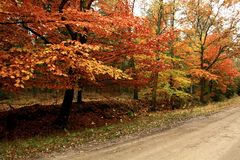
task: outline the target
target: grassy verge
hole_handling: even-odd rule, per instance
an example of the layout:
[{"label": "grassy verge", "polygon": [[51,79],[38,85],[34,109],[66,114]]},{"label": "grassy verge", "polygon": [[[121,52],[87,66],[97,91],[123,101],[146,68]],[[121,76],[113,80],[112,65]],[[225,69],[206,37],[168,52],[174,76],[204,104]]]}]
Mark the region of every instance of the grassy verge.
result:
[{"label": "grassy verge", "polygon": [[80,131],[70,132],[67,131],[45,137],[36,136],[29,139],[22,139],[11,141],[4,141],[0,142],[0,159],[27,159],[36,158],[42,154],[51,153],[55,151],[61,152],[67,149],[75,148],[82,144],[85,144],[90,142],[99,143],[104,141],[116,139],[123,136],[135,134],[140,133],[148,133],[157,129],[164,129],[169,128],[178,124],[184,121],[195,117],[204,116],[208,116],[214,113],[218,112],[222,110],[236,105],[240,103],[240,97],[236,97],[227,101],[208,105],[203,107],[197,106],[190,109],[185,109],[170,111],[150,113],[136,117],[132,121],[128,122],[120,122],[116,124],[103,126],[105,127],[97,128],[85,129],[84,131]]}]

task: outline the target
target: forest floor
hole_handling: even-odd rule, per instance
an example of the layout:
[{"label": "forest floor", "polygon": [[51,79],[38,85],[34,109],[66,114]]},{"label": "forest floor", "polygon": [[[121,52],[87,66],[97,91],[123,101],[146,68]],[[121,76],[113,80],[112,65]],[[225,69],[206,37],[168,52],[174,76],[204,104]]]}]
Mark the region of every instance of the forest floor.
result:
[{"label": "forest floor", "polygon": [[74,104],[71,114],[68,129],[60,130],[54,127],[53,123],[59,113],[60,105],[57,104],[53,105],[47,104],[43,105],[37,104],[22,107],[20,104],[15,110],[9,110],[9,106],[5,104],[0,104],[2,105],[0,113],[0,159],[33,159],[47,157],[51,156],[55,153],[59,153],[74,150],[83,151],[87,148],[95,149],[110,145],[121,141],[125,141],[152,134],[156,132],[175,127],[190,119],[197,117],[207,117],[212,114],[220,111],[226,108],[231,108],[240,103],[240,96],[226,101],[205,106],[191,106],[193,108],[173,110],[163,110],[155,112],[148,112],[149,105],[143,101],[136,101],[124,99],[116,99],[88,100],[79,108]]}]

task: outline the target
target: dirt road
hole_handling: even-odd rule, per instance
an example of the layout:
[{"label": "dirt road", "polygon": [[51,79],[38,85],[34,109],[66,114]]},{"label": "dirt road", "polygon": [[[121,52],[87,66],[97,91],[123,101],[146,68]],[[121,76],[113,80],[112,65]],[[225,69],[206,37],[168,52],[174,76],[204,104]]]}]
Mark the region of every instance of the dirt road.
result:
[{"label": "dirt road", "polygon": [[179,127],[149,136],[142,138],[123,143],[116,144],[112,146],[96,150],[81,152],[70,152],[53,157],[50,159],[63,160],[127,160],[240,160],[240,107],[235,107],[216,114],[207,118],[192,120]]}]

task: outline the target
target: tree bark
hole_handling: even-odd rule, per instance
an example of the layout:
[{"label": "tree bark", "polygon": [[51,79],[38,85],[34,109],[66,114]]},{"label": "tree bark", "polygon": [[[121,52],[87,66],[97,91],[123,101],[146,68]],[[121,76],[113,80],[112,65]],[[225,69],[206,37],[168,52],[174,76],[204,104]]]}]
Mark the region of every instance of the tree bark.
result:
[{"label": "tree bark", "polygon": [[204,97],[205,95],[205,85],[206,81],[205,78],[201,78],[200,81],[200,102],[203,104],[207,103],[206,102]]},{"label": "tree bark", "polygon": [[137,86],[134,87],[133,96],[134,100],[138,100],[139,99],[138,88]]},{"label": "tree bark", "polygon": [[[137,78],[137,74],[136,67],[135,63],[134,56],[131,57],[132,64],[133,74],[134,76],[133,77],[135,81]],[[139,90],[137,86],[135,84],[133,91],[133,98],[134,100],[138,100],[139,98],[139,93],[138,95],[139,91]],[[135,2],[137,1],[133,0],[131,9],[133,14],[134,14]]]},{"label": "tree bark", "polygon": [[[138,79],[136,68],[135,63],[134,57],[132,55],[131,60],[133,75],[133,79],[136,80]],[[139,99],[138,92],[139,91],[137,86],[135,85],[134,84],[133,93],[133,98],[134,100],[138,100]]]},{"label": "tree bark", "polygon": [[83,88],[82,88],[78,90],[77,99],[77,104],[79,108],[80,108],[83,102],[83,95],[82,97]]},{"label": "tree bark", "polygon": [[67,89],[65,92],[63,101],[60,111],[60,113],[55,123],[56,124],[61,127],[65,128],[67,126],[70,113],[72,107],[72,103],[74,95],[74,90],[72,89]]},{"label": "tree bark", "polygon": [[153,75],[153,79],[152,94],[152,99],[151,106],[150,110],[152,111],[156,111],[157,103],[157,92],[158,78],[158,72],[154,72]]}]

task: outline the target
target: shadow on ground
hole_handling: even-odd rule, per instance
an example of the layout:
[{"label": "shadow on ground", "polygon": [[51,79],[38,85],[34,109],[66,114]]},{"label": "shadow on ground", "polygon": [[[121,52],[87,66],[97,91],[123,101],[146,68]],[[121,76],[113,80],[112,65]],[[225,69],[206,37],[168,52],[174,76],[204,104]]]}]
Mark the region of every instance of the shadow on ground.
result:
[{"label": "shadow on ground", "polygon": [[[62,132],[53,125],[54,121],[57,117],[60,110],[60,105],[37,105],[28,106],[13,110],[6,111],[0,112],[0,140],[12,140],[20,138],[27,138],[35,136],[46,136],[54,134],[58,134]],[[132,119],[137,115],[146,113],[147,111],[148,105],[141,101],[125,100],[127,101],[111,100],[101,100],[97,101],[85,102],[78,108],[77,104],[73,104],[73,105],[69,121],[68,130],[71,131],[78,130],[80,131],[86,128],[93,128],[111,124],[119,122],[123,120],[128,121]]]}]

